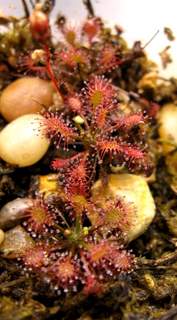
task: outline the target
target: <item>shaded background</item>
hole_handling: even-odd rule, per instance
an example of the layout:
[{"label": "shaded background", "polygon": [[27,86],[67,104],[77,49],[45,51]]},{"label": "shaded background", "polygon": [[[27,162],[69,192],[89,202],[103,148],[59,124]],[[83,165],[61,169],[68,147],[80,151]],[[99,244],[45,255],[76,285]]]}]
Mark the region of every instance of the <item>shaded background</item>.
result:
[{"label": "shaded background", "polygon": [[[174,62],[164,72],[162,69],[161,73],[166,76],[172,75],[177,77],[177,41],[171,42],[168,41],[163,33],[164,26],[172,28],[173,32],[177,37],[177,0],[170,0],[166,1],[160,0],[91,0],[96,14],[104,18],[107,24],[113,26],[114,24],[118,24],[122,26],[125,32],[124,35],[130,45],[136,40],[141,40],[144,45],[158,29],[159,33],[146,49],[151,58],[156,61],[161,68],[161,63],[159,53],[166,45],[171,45],[170,54],[171,52]],[[79,22],[83,20],[86,15],[86,10],[81,0],[56,0],[56,6],[52,14],[53,18],[56,14],[57,11],[66,15],[78,24]],[[22,15],[22,7],[21,0],[0,0],[0,10],[7,14],[18,16]]]}]

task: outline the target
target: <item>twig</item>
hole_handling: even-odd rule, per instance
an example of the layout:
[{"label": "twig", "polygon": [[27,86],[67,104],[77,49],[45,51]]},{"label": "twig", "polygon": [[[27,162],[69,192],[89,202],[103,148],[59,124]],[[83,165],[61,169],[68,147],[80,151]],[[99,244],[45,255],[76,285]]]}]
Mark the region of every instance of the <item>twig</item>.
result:
[{"label": "twig", "polygon": [[0,286],[0,290],[6,288],[16,286],[16,285],[21,283],[26,282],[26,278],[25,277],[21,277],[21,278],[6,282],[2,283]]},{"label": "twig", "polygon": [[30,3],[33,9],[35,6],[35,5],[32,0],[29,0]]},{"label": "twig", "polygon": [[158,29],[155,33],[148,41],[143,47],[142,49],[144,50],[148,45],[152,42],[159,32],[159,31]]},{"label": "twig", "polygon": [[173,263],[177,261],[177,251],[170,253],[166,255],[167,256],[154,260],[156,259],[148,259],[142,258],[138,259],[138,262],[139,266],[145,266],[156,267],[160,266],[173,264]]},{"label": "twig", "polygon": [[85,5],[88,12],[88,16],[91,17],[95,16],[95,15],[92,3],[91,4],[91,0],[83,0],[83,4]]},{"label": "twig", "polygon": [[162,315],[159,319],[158,317],[157,320],[175,320],[177,315],[177,306],[174,307],[167,311],[167,312],[163,317]]},{"label": "twig", "polygon": [[24,10],[26,18],[28,18],[30,14],[30,12],[27,5],[26,0],[22,0],[22,3]]}]

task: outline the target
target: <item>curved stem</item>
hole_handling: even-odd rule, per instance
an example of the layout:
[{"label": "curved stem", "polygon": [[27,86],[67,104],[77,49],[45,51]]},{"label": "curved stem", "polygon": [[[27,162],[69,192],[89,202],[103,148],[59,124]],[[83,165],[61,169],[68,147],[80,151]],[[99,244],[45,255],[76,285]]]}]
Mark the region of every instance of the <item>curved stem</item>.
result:
[{"label": "curved stem", "polygon": [[95,15],[92,3],[91,4],[91,0],[83,0],[83,4],[85,5],[88,12],[88,17],[94,17]]}]

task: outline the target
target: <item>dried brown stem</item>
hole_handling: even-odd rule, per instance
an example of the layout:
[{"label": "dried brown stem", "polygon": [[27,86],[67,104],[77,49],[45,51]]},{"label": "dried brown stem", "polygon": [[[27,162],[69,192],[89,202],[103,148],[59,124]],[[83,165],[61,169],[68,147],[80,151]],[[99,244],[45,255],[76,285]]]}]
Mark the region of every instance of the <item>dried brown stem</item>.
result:
[{"label": "dried brown stem", "polygon": [[167,311],[167,313],[163,316],[162,316],[156,320],[175,320],[177,316],[177,306],[176,306]]},{"label": "dried brown stem", "polygon": [[138,263],[140,267],[141,266],[157,267],[160,266],[169,265],[175,263],[177,260],[177,251],[174,252],[170,253],[167,254],[167,255],[155,260],[156,259],[147,259],[143,258],[139,259]]},{"label": "dried brown stem", "polygon": [[142,49],[144,50],[148,45],[152,42],[159,32],[159,31],[158,29],[155,33],[148,41],[143,47]]},{"label": "dried brown stem", "polygon": [[22,0],[22,3],[24,10],[26,18],[28,18],[30,14],[30,12],[27,5],[26,0]]},{"label": "dried brown stem", "polygon": [[91,0],[83,0],[83,4],[85,5],[88,12],[88,16],[91,17],[95,16],[95,15],[92,3],[91,4]]},{"label": "dried brown stem", "polygon": [[29,0],[30,3],[33,9],[35,7],[34,2],[31,0]]}]

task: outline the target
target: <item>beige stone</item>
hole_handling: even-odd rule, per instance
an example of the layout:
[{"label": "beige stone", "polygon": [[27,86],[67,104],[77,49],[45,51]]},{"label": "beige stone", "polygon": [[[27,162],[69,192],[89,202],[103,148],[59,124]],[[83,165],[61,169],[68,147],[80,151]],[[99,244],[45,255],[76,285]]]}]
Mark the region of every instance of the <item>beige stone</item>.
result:
[{"label": "beige stone", "polygon": [[36,114],[28,114],[30,115],[25,115],[16,119],[7,125],[0,133],[0,157],[5,161],[10,164],[15,165],[21,167],[29,166],[34,164],[40,160],[44,155],[46,153],[49,146],[49,140],[45,137],[42,126],[41,124],[44,118],[40,115]]},{"label": "beige stone", "polygon": [[4,89],[1,95],[0,100],[0,112],[5,119],[9,122],[23,115],[28,114],[40,112],[43,106],[48,107],[52,105],[53,101],[53,90],[51,82],[47,81],[48,80],[43,80],[37,77],[23,77],[13,82]]},{"label": "beige stone", "polygon": [[177,147],[177,106],[171,103],[168,103],[163,106],[159,113],[158,121],[159,123],[159,135],[162,142],[162,145],[163,153],[166,154],[173,150]]}]

